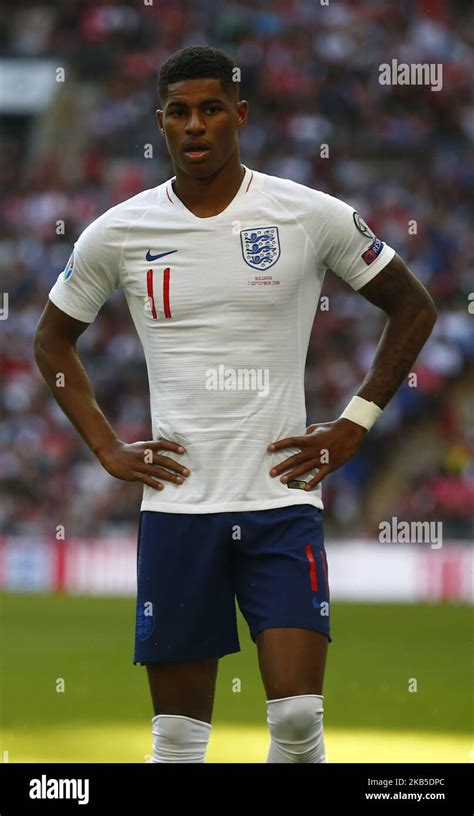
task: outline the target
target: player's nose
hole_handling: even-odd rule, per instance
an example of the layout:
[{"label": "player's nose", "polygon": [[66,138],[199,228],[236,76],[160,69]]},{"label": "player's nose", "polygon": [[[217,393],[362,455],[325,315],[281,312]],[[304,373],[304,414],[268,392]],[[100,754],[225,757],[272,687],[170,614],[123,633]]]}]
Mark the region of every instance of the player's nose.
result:
[{"label": "player's nose", "polygon": [[190,116],[186,124],[186,133],[190,135],[203,132],[205,128],[203,121],[200,116],[198,111],[193,111]]}]

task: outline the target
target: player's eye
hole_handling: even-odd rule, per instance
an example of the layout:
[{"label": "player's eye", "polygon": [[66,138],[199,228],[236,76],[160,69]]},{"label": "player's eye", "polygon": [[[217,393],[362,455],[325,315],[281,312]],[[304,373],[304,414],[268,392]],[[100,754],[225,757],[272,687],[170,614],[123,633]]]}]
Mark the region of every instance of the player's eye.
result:
[{"label": "player's eye", "polygon": [[220,107],[215,105],[211,105],[210,107],[209,105],[206,111],[207,112],[213,114],[218,112],[222,109]]},{"label": "player's eye", "polygon": [[175,117],[179,117],[183,114],[183,110],[179,109],[173,109],[169,114],[170,116]]}]

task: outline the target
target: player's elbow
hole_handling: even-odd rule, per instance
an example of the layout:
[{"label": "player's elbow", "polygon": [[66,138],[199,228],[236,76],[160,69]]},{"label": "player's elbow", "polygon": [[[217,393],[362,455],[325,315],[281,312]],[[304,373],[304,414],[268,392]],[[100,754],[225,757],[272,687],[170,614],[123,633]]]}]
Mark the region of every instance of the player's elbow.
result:
[{"label": "player's elbow", "polygon": [[400,298],[391,312],[389,316],[397,318],[406,323],[424,328],[429,336],[437,320],[437,310],[433,300],[427,290],[421,286],[412,288],[404,294],[404,297]]},{"label": "player's elbow", "polygon": [[437,319],[437,311],[434,303],[427,292],[426,297],[406,314],[404,321],[407,328],[409,328],[414,337],[417,337],[420,347],[426,343],[431,334]]},{"label": "player's elbow", "polygon": [[417,317],[419,322],[423,324],[430,335],[437,319],[437,310],[433,300],[427,291],[426,292],[425,297],[423,301],[420,305]]}]

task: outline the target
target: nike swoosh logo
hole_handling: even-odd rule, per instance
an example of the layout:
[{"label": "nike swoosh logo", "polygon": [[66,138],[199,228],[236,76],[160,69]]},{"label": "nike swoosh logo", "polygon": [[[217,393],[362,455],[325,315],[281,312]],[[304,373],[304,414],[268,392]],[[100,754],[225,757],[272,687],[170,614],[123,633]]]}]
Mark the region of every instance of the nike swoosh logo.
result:
[{"label": "nike swoosh logo", "polygon": [[161,258],[178,251],[179,250],[174,250],[167,252],[154,255],[152,255],[149,250],[146,255],[146,260],[150,262],[154,261]]}]

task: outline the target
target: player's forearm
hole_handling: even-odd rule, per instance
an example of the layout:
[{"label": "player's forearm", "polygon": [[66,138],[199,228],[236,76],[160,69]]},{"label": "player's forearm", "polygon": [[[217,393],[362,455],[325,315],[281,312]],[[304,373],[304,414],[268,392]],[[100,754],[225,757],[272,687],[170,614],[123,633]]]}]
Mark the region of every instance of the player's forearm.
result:
[{"label": "player's forearm", "polygon": [[105,450],[116,442],[118,438],[97,403],[90,380],[82,364],[74,346],[67,342],[55,341],[54,350],[35,341],[35,360],[54,398],[91,450],[98,456]]},{"label": "player's forearm", "polygon": [[383,408],[394,395],[404,380],[412,370],[413,365],[430,334],[436,320],[436,312],[431,302],[427,301],[422,307],[408,307],[402,308],[390,316],[378,345],[372,365],[357,394],[359,396]]}]

